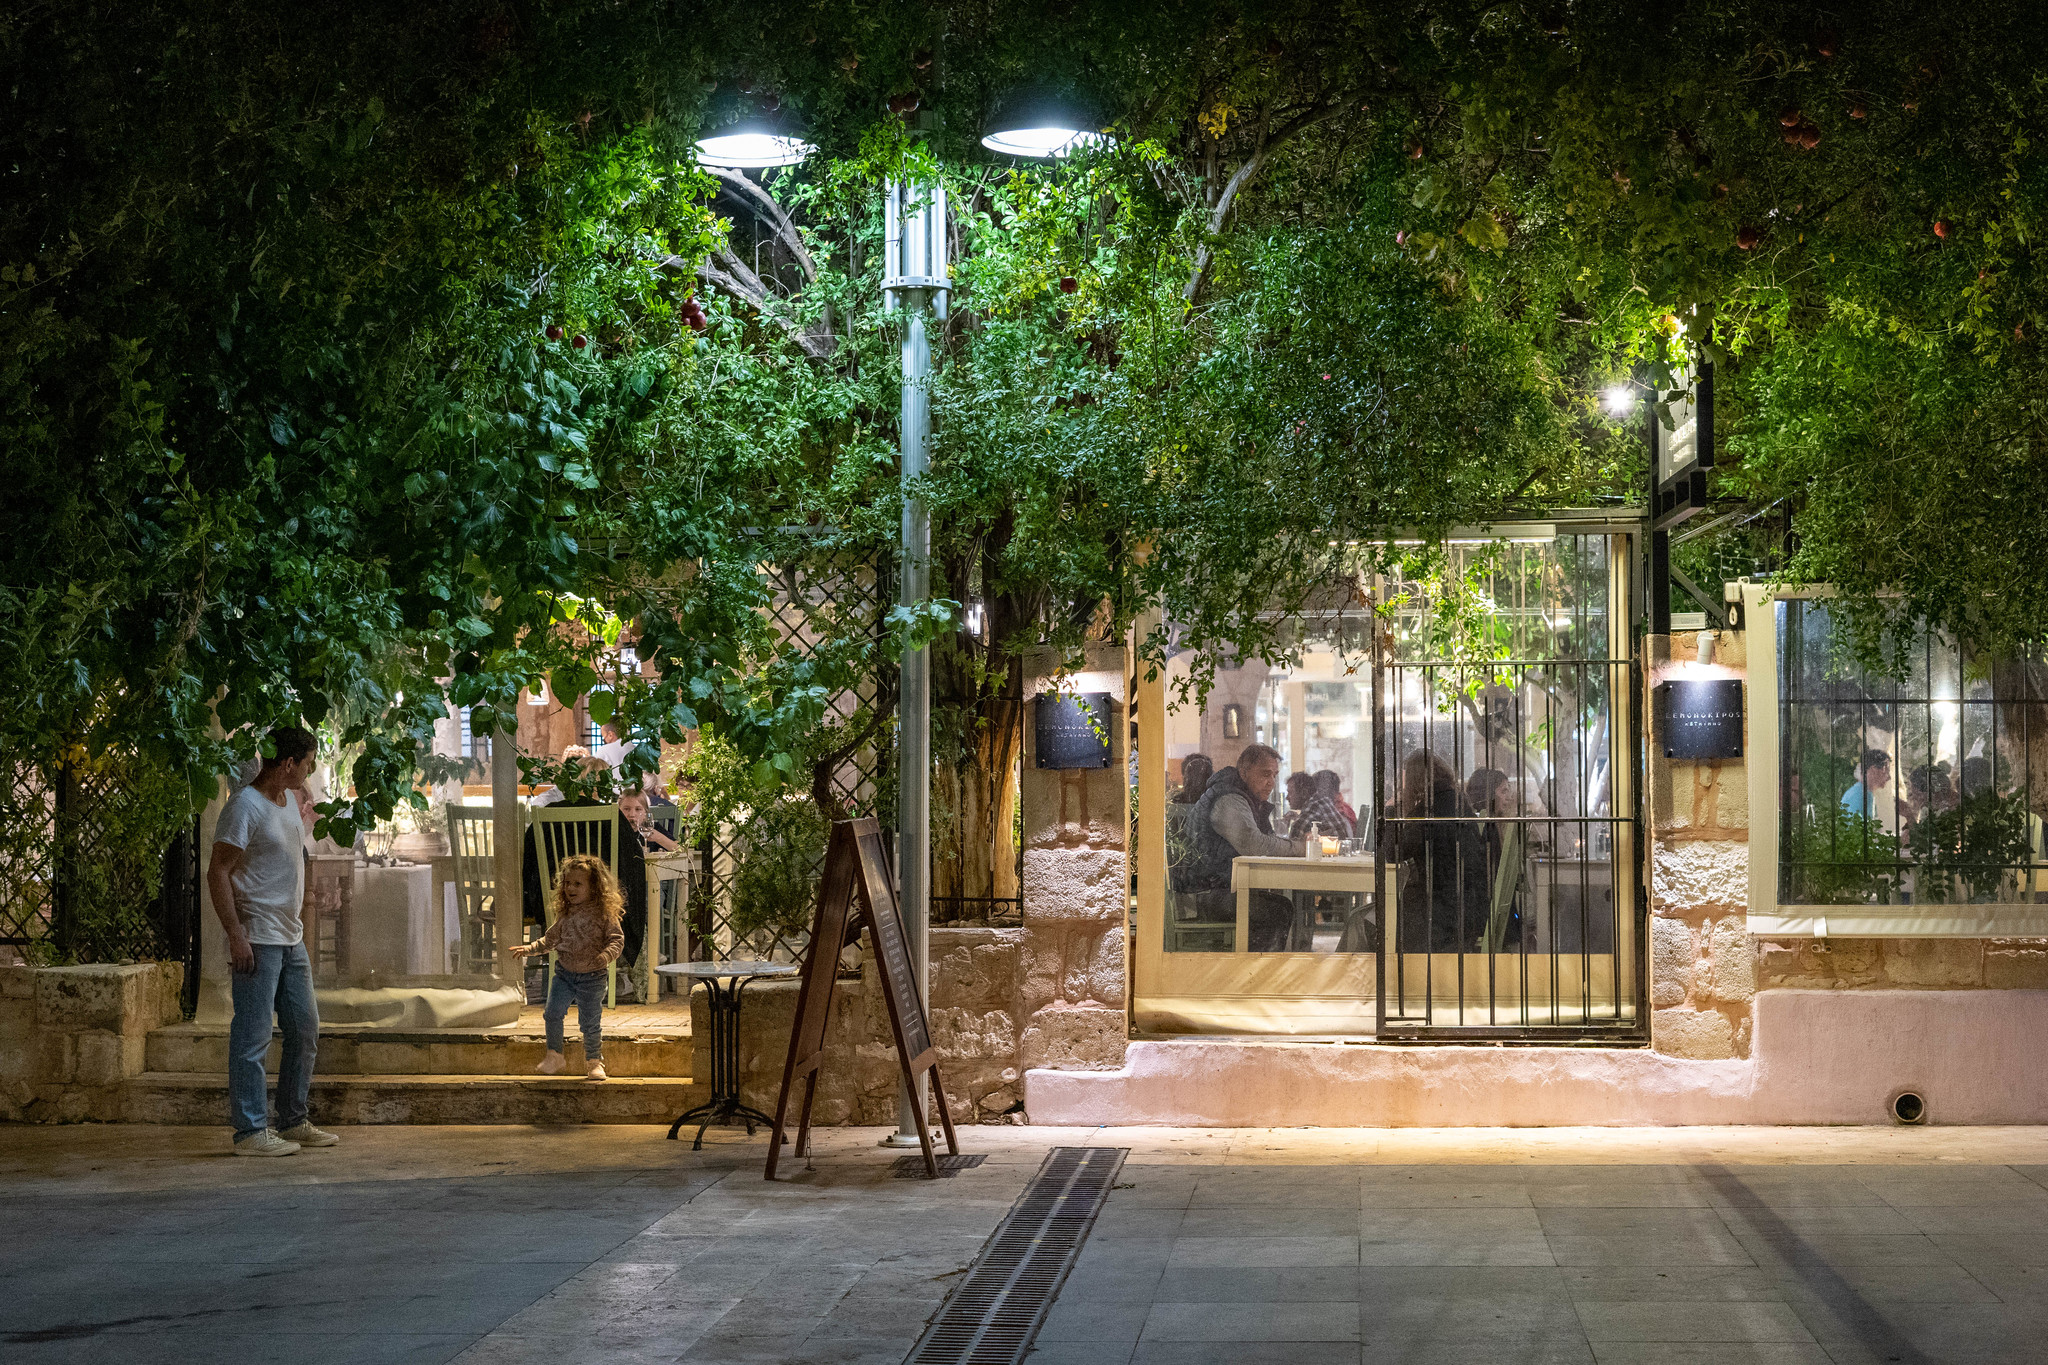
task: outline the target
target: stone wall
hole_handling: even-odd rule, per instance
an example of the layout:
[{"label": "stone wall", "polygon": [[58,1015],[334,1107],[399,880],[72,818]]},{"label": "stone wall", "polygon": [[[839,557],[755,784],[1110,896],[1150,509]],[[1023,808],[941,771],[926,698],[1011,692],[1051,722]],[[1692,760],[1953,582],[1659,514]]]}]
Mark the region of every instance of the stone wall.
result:
[{"label": "stone wall", "polygon": [[0,1122],[42,1122],[115,1121],[122,1117],[122,1083],[144,1071],[147,1033],[181,1017],[182,964],[148,963],[136,965],[92,965],[60,968],[0,967]]},{"label": "stone wall", "polygon": [[[1681,1058],[1716,1059],[1750,1056],[1752,1002],[1758,986],[1755,949],[1746,927],[1748,878],[1748,777],[1744,760],[1678,761],[1665,759],[1653,705],[1646,696],[1644,715],[1651,718],[1648,740],[1649,808],[1651,827],[1650,999],[1652,1008],[1652,1045],[1657,1051]],[[1671,637],[1650,637],[1646,684],[1651,688],[1672,675],[1700,676],[1705,672],[1696,662],[1697,635],[1684,633]],[[1744,677],[1747,660],[1741,633],[1718,636],[1714,674]]]},{"label": "stone wall", "polygon": [[[1750,819],[1748,773],[1745,761],[1686,762],[1665,759],[1653,719],[1648,751],[1652,827],[1650,949],[1653,1048],[1673,1056],[1697,1059],[1749,1057],[1754,997],[1759,990],[1895,990],[2048,989],[2048,941],[2038,939],[1840,938],[1755,939],[1747,933]],[[1682,671],[1698,676],[1695,633],[1649,638],[1648,685]],[[1715,669],[1723,675],[1747,677],[1746,635],[1723,633],[1718,636]],[[1645,716],[1656,714],[1646,697]]]},{"label": "stone wall", "polygon": [[[1127,1039],[1125,937],[1128,873],[1125,855],[1125,778],[1129,750],[1122,649],[1094,647],[1083,671],[1064,679],[1069,691],[1110,693],[1114,700],[1112,765],[1102,770],[1038,770],[1035,766],[1035,697],[1051,688],[1059,660],[1049,653],[1027,658],[1025,736],[1021,780],[1024,922],[1023,928],[933,928],[930,932],[930,1021],[955,1122],[1000,1122],[1027,1103],[1022,1077],[1028,1069],[1105,1070],[1122,1066]],[[899,1069],[884,1003],[864,947],[861,979],[838,981],[813,1113],[814,1125],[895,1123]],[[742,1025],[741,1091],[747,1103],[772,1114],[786,1060],[798,986],[786,980],[747,987]],[[701,989],[693,995],[694,1075],[701,1083],[710,1077],[708,1004]]]},{"label": "stone wall", "polygon": [[[1020,795],[1023,854],[1024,930],[1019,1064],[1022,1069],[1113,1069],[1123,1064],[1127,1039],[1126,924],[1130,882],[1125,847],[1130,725],[1123,649],[1091,645],[1081,672],[1061,678],[1057,656],[1045,651],[1025,656],[1024,694],[1027,698]],[[1035,698],[1055,690],[1056,683],[1070,692],[1109,692],[1113,701],[1111,766],[1095,770],[1038,770],[1035,762]]]},{"label": "stone wall", "polygon": [[[1022,1098],[1018,1065],[1020,980],[1024,929],[934,928],[930,932],[930,1025],[955,1123],[998,1123]],[[895,1123],[899,1069],[885,1004],[877,988],[872,958],[863,948],[860,979],[837,981],[813,1115],[814,1125]],[[772,1115],[786,1061],[798,990],[795,981],[763,981],[748,986],[743,999],[741,1051],[742,1094],[747,1104]],[[699,989],[692,998],[693,1076],[701,1085],[710,1079],[710,1023],[705,992]]]}]

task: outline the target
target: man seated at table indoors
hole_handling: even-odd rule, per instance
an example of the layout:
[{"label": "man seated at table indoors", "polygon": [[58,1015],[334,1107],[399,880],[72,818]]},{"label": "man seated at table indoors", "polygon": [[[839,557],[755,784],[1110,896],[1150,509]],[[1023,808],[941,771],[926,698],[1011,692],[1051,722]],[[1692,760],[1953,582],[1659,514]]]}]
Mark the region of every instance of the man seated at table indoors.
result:
[{"label": "man seated at table indoors", "polygon": [[[1241,750],[1236,765],[1219,770],[1212,776],[1187,825],[1192,847],[1186,874],[1189,889],[1202,895],[1211,907],[1235,909],[1231,888],[1231,862],[1238,856],[1304,857],[1304,843],[1273,833],[1271,796],[1279,779],[1280,754],[1269,746],[1254,743]],[[1250,898],[1249,951],[1284,951],[1293,917],[1292,897],[1277,891],[1254,890]]]},{"label": "man seated at table indoors", "polygon": [[[1342,840],[1353,837],[1354,824],[1344,813],[1338,801],[1339,781],[1337,773],[1326,771],[1312,776],[1301,772],[1289,779],[1289,803],[1297,809],[1288,833],[1295,838],[1303,838],[1319,828],[1323,835]],[[1295,778],[1302,779],[1301,795],[1297,799]]]}]

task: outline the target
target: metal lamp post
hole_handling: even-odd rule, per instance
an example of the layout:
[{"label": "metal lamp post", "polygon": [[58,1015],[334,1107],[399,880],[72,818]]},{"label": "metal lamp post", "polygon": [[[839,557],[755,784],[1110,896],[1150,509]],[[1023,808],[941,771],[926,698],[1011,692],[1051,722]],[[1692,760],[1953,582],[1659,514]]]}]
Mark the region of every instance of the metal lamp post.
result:
[{"label": "metal lamp post", "polygon": [[[949,293],[946,199],[943,185],[892,181],[885,187],[886,255],[882,285],[886,310],[903,312],[900,453],[903,505],[899,602],[910,607],[929,596],[930,525],[928,511],[913,493],[913,485],[929,468],[931,355],[926,320],[945,318]],[[928,647],[905,651],[900,662],[898,872],[906,938],[919,995],[928,1008],[928,939],[931,875],[930,808],[930,655]],[[981,142],[991,150],[1019,157],[1056,158],[1101,140],[1098,118],[1067,95],[1028,92],[1007,98],[990,116]],[[708,136],[697,142],[701,160],[715,166],[791,165],[814,149],[772,118],[757,128],[748,122],[721,139]],[[899,1090],[899,1128],[882,1145],[917,1147],[920,1143],[907,1085]]]},{"label": "metal lamp post", "polygon": [[[930,405],[930,350],[926,317],[944,319],[949,295],[946,206],[944,186],[891,180],[885,188],[886,255],[882,285],[886,310],[904,313],[901,348],[900,464],[903,495],[899,603],[914,607],[929,596],[930,525],[928,512],[912,488],[929,467]],[[904,651],[900,666],[898,769],[898,873],[907,944],[920,998],[928,1007],[928,940],[931,852],[930,829],[930,650],[926,646]],[[908,1084],[899,1087],[899,1128],[883,1145],[913,1147],[921,1145]]]}]

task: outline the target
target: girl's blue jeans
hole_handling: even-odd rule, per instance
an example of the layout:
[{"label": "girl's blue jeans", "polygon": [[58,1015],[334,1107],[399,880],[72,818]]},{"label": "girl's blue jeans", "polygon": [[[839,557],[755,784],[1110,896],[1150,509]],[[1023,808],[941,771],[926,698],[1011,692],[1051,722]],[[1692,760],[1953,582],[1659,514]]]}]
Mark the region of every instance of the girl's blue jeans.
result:
[{"label": "girl's blue jeans", "polygon": [[564,1022],[572,1001],[576,1007],[586,1063],[602,1059],[602,1013],[610,973],[603,969],[588,973],[571,971],[556,964],[544,1013],[548,1050],[559,1053],[565,1048]]}]

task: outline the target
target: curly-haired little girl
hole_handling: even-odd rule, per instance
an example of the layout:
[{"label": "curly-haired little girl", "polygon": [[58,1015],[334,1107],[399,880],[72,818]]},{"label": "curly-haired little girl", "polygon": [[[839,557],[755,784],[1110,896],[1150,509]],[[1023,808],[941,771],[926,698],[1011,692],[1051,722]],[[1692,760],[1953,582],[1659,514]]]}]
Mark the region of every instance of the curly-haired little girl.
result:
[{"label": "curly-haired little girl", "polygon": [[602,1060],[602,1014],[610,967],[624,947],[623,896],[603,861],[590,855],[573,855],[562,862],[556,878],[557,919],[540,940],[511,950],[518,956],[551,951],[558,955],[544,1012],[548,1050],[537,1070],[551,1076],[566,1070],[564,1022],[572,1000],[576,1004],[588,1079],[599,1082],[608,1078]]}]

